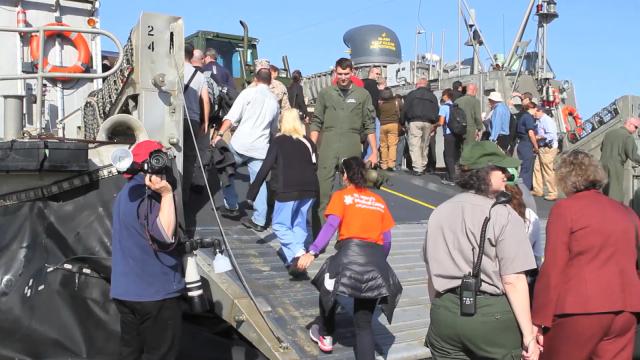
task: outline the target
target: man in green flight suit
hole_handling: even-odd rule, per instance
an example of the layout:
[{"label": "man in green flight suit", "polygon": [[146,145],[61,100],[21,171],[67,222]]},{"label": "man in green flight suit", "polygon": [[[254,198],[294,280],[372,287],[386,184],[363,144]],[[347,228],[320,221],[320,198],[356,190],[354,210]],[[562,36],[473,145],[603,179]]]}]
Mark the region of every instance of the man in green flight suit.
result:
[{"label": "man in green flight suit", "polygon": [[465,137],[464,136],[463,150],[479,140],[483,127],[481,115],[481,107],[480,100],[476,97],[477,91],[477,86],[474,82],[466,85],[466,94],[456,99],[455,102],[465,113],[467,122],[467,129]]},{"label": "man in green flight suit", "polygon": [[601,156],[600,160],[608,176],[608,183],[604,189],[604,193],[613,199],[618,201],[623,202],[625,197],[623,185],[624,183],[624,167],[627,160],[640,164],[640,156],[637,151],[637,147],[635,139],[632,134],[636,133],[640,125],[640,118],[631,117],[627,119],[622,127],[609,131],[604,138],[601,147]]},{"label": "man in green flight suit", "polygon": [[319,182],[319,200],[314,207],[312,214],[313,233],[315,237],[324,221],[323,215],[333,190],[336,172],[342,159],[354,156],[360,156],[362,151],[361,140],[361,134],[365,134],[372,151],[368,159],[364,159],[372,164],[377,164],[378,155],[374,122],[375,112],[369,92],[352,84],[353,65],[350,59],[340,58],[336,62],[334,71],[337,79],[336,85],[325,88],[319,93],[310,127],[310,137],[318,146],[319,157],[317,174]]}]

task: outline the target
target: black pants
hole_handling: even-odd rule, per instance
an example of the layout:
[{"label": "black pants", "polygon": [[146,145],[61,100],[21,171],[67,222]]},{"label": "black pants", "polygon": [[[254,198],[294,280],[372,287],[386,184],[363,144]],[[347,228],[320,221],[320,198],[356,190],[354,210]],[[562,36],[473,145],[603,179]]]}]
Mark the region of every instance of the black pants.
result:
[{"label": "black pants", "polygon": [[435,172],[437,163],[436,154],[436,137],[437,136],[433,135],[430,137],[429,146],[429,150],[427,156],[427,158],[426,171],[431,172]]},{"label": "black pants", "polygon": [[444,160],[447,172],[447,180],[451,181],[455,181],[456,177],[456,165],[459,161],[460,157],[460,150],[462,142],[462,139],[458,136],[451,134],[444,134]]},{"label": "black pants", "polygon": [[189,124],[187,119],[184,119],[184,129],[183,168],[182,187],[183,205],[186,206],[190,193],[191,185],[204,185],[204,179],[198,158],[198,152],[202,156],[207,151],[210,141],[208,135],[202,132],[199,122],[191,120],[191,124],[197,141],[194,143]]},{"label": "black pants", "polygon": [[500,135],[496,138],[496,142],[499,147],[506,153],[508,151],[511,140],[509,135]]},{"label": "black pants", "polygon": [[[378,299],[370,299],[354,298],[354,326],[356,334],[355,354],[357,360],[371,360],[375,359],[375,346],[371,322]],[[330,309],[324,309],[320,300],[320,317],[321,321],[320,328],[320,334],[324,336],[333,335],[335,331],[335,314],[337,305],[336,301]]]},{"label": "black pants", "polygon": [[119,357],[120,360],[128,360],[175,359],[178,355],[182,321],[182,312],[179,297],[155,301],[139,302],[114,299],[120,318],[120,328],[121,333]]}]

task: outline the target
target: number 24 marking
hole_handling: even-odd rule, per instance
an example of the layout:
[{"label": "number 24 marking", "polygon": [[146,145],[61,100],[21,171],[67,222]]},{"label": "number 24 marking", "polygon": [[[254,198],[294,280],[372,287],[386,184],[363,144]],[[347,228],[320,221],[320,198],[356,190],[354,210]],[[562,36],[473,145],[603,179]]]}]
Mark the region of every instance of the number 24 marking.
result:
[{"label": "number 24 marking", "polygon": [[[147,28],[148,29],[147,34],[148,36],[153,37],[154,35],[154,26],[152,25],[148,25]],[[154,43],[154,41],[151,41],[149,45],[146,47],[152,52],[154,52],[155,48]]]}]

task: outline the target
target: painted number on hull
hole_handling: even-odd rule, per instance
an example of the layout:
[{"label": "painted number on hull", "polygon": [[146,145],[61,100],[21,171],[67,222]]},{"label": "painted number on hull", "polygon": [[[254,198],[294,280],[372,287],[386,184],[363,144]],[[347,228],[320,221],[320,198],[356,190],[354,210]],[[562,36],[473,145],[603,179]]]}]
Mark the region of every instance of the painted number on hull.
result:
[{"label": "painted number on hull", "polygon": [[[147,28],[147,34],[149,37],[153,37],[154,35],[154,28],[152,25],[148,25]],[[154,52],[155,48],[155,45],[153,40],[152,40],[147,47],[151,52]]]}]

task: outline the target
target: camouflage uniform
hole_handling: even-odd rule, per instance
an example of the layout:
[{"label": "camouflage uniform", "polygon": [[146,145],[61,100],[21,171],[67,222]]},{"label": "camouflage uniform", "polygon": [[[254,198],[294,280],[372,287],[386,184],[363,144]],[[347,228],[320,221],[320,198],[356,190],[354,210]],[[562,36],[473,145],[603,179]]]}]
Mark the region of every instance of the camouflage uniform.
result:
[{"label": "camouflage uniform", "polygon": [[288,92],[286,86],[280,81],[273,78],[269,87],[271,91],[276,97],[278,101],[280,108],[280,113],[284,112],[283,111],[291,108],[288,97]]}]

